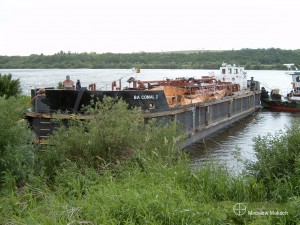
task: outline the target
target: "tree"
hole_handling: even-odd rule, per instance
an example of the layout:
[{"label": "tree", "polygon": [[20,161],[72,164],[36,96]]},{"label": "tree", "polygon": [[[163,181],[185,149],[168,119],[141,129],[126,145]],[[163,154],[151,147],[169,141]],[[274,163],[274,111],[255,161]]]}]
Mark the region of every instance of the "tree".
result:
[{"label": "tree", "polygon": [[20,94],[21,94],[21,87],[19,79],[13,80],[11,74],[5,75],[1,75],[0,73],[0,97],[4,96],[7,98],[11,97],[12,96],[16,96]]}]

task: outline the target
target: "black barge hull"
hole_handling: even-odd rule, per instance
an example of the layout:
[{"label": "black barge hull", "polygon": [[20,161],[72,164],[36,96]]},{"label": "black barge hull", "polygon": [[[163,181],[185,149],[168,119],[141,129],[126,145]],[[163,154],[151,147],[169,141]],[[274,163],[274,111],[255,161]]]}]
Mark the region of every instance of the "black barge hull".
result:
[{"label": "black barge hull", "polygon": [[[130,107],[137,106],[142,108],[144,117],[146,121],[152,118],[156,118],[167,122],[176,121],[180,124],[187,137],[186,141],[181,147],[185,147],[204,138],[209,135],[214,133],[252,114],[260,108],[260,91],[245,91],[236,95],[224,97],[220,99],[210,101],[191,104],[170,108],[163,91],[94,91],[82,90],[78,91],[68,90],[46,90],[46,97],[42,97],[36,99],[32,110],[27,112],[27,116],[33,129],[37,136],[39,144],[45,143],[57,125],[54,120],[59,117],[63,119],[67,125],[69,119],[75,117],[82,120],[91,119],[91,116],[81,114],[82,106],[89,104],[92,99],[101,99],[105,96],[120,97],[128,103]],[[57,114],[58,110],[69,112],[66,114]],[[32,96],[36,93],[34,89]]]}]

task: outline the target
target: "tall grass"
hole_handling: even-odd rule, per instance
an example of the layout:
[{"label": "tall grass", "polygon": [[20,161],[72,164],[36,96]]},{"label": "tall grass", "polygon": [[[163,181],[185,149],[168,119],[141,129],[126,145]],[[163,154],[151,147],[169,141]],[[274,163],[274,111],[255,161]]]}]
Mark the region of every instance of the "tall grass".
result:
[{"label": "tall grass", "polygon": [[[104,170],[101,175],[94,169],[87,169],[79,172],[76,166],[58,171],[56,175],[54,184],[49,187],[41,182],[36,185],[27,185],[22,189],[22,193],[13,193],[1,199],[3,220],[8,223],[43,224],[167,224],[247,224],[251,222],[255,224],[292,224],[298,221],[297,215],[299,208],[300,199],[296,198],[284,204],[278,204],[266,201],[259,195],[265,191],[260,188],[257,195],[252,195],[251,200],[247,193],[254,186],[248,187],[249,181],[236,178],[228,178],[228,174],[211,164],[196,172],[190,171],[188,160],[181,159],[175,164],[171,165],[152,163],[147,163],[147,173],[139,167],[126,165],[117,173],[111,170]],[[288,211],[289,215],[280,217],[276,216],[260,217],[245,215],[240,217],[234,214],[233,207],[237,202],[246,202],[248,208],[255,210],[262,208],[266,211],[275,210]]]}]

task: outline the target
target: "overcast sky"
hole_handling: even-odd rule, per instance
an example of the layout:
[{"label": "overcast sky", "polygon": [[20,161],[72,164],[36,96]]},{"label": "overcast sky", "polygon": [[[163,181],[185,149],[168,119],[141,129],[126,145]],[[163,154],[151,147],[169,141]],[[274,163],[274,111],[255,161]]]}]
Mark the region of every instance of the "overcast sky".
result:
[{"label": "overcast sky", "polygon": [[300,49],[300,39],[299,0],[152,0],[0,0],[0,55],[8,55],[53,54],[60,51],[76,53],[89,52],[98,52],[128,53],[144,51],[148,52],[184,50],[220,50],[250,48],[265,48]]}]

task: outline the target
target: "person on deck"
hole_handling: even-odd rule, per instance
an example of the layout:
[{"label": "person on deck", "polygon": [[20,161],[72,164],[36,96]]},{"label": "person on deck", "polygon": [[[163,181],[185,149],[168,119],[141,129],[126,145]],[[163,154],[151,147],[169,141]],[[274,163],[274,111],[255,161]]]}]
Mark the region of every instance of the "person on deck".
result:
[{"label": "person on deck", "polygon": [[76,90],[80,90],[81,88],[81,83],[79,79],[78,79],[76,83]]},{"label": "person on deck", "polygon": [[73,90],[75,86],[74,87],[74,82],[71,80],[69,75],[67,75],[66,78],[67,79],[63,81],[63,85],[64,89]]}]

